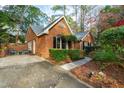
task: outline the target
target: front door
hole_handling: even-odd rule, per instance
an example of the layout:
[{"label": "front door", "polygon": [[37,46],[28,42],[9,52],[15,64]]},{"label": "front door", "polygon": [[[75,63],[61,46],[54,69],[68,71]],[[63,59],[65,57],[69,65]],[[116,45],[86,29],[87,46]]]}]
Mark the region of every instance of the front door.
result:
[{"label": "front door", "polygon": [[37,53],[36,52],[36,44],[35,40],[28,42],[28,50],[33,54]]},{"label": "front door", "polygon": [[28,42],[28,50],[31,51],[32,51],[32,41]]}]

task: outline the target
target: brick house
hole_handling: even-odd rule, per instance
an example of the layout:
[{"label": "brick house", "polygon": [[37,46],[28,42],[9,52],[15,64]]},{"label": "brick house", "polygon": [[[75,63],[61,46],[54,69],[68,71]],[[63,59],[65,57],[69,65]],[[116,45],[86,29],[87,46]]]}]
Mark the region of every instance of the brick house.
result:
[{"label": "brick house", "polygon": [[[73,33],[65,17],[63,16],[61,17],[60,17],[49,24],[45,27],[41,26],[30,26],[27,32],[26,36],[26,40],[28,45],[28,49],[34,54],[47,58],[49,57],[49,49],[51,48],[68,49],[83,49],[84,46],[87,46],[91,45],[92,47],[93,43],[93,38],[91,34],[89,33],[91,32],[83,32],[77,33]],[[63,35],[65,36],[68,35],[75,35],[77,37],[78,41],[74,42],[68,42],[63,40],[61,36]]]}]

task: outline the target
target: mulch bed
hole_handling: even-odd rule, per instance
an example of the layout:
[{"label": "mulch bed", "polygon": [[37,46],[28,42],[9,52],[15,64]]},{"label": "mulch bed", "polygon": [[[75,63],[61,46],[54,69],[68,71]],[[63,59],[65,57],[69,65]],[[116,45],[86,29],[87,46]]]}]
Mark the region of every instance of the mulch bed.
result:
[{"label": "mulch bed", "polygon": [[110,88],[124,88],[124,70],[123,66],[122,66],[115,64],[109,64],[109,65],[105,67],[105,69],[101,72],[100,68],[100,64],[96,64],[98,63],[91,61],[93,62],[90,62],[82,66],[76,68],[71,71],[74,74],[80,79],[86,82],[95,87],[99,88],[103,87]]}]

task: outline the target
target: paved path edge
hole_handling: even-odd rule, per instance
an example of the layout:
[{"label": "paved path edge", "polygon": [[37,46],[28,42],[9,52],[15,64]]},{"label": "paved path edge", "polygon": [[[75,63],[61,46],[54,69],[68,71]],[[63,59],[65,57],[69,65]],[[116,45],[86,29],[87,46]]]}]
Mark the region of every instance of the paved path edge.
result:
[{"label": "paved path edge", "polygon": [[81,80],[75,76],[75,75],[70,72],[68,72],[69,75],[81,83],[89,88],[94,88],[94,87],[87,83],[82,80]]}]

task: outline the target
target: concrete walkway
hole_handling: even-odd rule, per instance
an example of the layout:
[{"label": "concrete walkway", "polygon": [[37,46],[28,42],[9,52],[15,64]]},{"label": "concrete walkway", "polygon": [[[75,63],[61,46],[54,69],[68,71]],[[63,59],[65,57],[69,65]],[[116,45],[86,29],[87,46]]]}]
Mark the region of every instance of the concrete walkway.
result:
[{"label": "concrete walkway", "polygon": [[32,55],[15,55],[13,56],[9,56],[1,58],[0,59],[0,68],[6,67],[9,66],[20,65],[32,63],[37,63],[38,62],[45,61],[45,59],[44,58]]},{"label": "concrete walkway", "polygon": [[63,69],[68,71],[82,65],[87,63],[91,61],[92,59],[88,57],[85,57],[85,58],[74,62],[65,64],[61,66],[59,66]]}]

